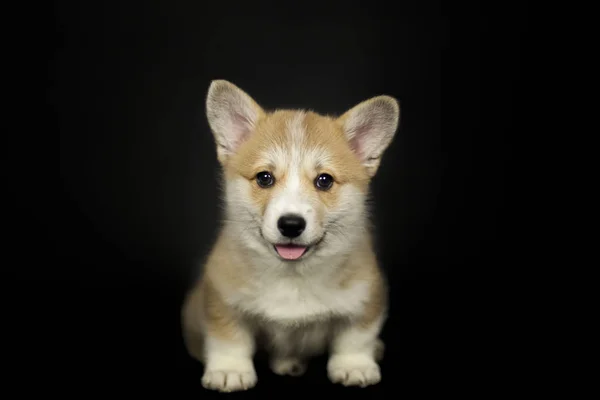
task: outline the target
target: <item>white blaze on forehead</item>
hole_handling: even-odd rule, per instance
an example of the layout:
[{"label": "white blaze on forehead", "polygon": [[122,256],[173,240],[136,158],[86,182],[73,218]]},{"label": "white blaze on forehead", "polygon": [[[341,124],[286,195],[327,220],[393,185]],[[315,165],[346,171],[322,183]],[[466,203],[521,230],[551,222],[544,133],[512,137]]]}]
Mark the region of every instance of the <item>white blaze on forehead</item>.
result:
[{"label": "white blaze on forehead", "polygon": [[292,213],[301,215],[305,217],[311,207],[307,201],[307,196],[303,195],[302,178],[307,162],[314,165],[314,157],[310,157],[307,151],[305,112],[300,111],[296,113],[288,120],[284,126],[285,132],[282,132],[286,138],[282,147],[275,147],[269,151],[268,157],[272,163],[276,166],[276,170],[285,174],[285,178],[277,189],[277,193],[272,200],[272,209],[275,219],[284,214]]},{"label": "white blaze on forehead", "polygon": [[290,172],[297,175],[299,181],[294,183],[300,185],[300,178],[303,172],[313,170],[320,165],[326,165],[330,160],[330,155],[324,148],[311,144],[307,138],[307,128],[305,123],[306,117],[306,112],[300,110],[286,124],[286,133],[290,139],[288,144],[288,148],[284,150],[288,156],[288,161],[285,168]]},{"label": "white blaze on forehead", "polygon": [[297,201],[300,194],[301,185],[302,163],[302,151],[305,141],[306,133],[304,123],[305,116],[304,112],[298,112],[287,124],[287,133],[291,138],[289,150],[291,158],[287,170],[287,177],[285,187],[285,192],[289,193],[290,200],[295,199]]},{"label": "white blaze on forehead", "polygon": [[303,111],[298,111],[291,119],[287,121],[286,125],[287,133],[291,139],[292,150],[298,150],[302,148],[306,134],[305,122],[306,113]]},{"label": "white blaze on forehead", "polygon": [[263,236],[272,243],[280,243],[284,239],[278,228],[278,220],[285,214],[297,214],[306,220],[306,227],[299,239],[303,243],[315,243],[323,234],[323,227],[322,214],[314,211],[319,205],[319,197],[316,193],[317,190],[312,183],[318,172],[331,172],[323,169],[333,162],[331,150],[311,139],[320,132],[307,132],[306,112],[297,112],[284,115],[287,119],[278,132],[281,136],[279,143],[273,143],[263,154],[262,164],[272,164],[276,183],[269,201],[265,210],[262,227]]},{"label": "white blaze on forehead", "polygon": [[287,142],[287,146],[283,151],[286,155],[285,164],[281,164],[282,168],[286,170],[286,178],[282,186],[277,206],[281,213],[294,213],[303,214],[301,184],[303,147],[305,146],[306,131],[304,122],[306,113],[299,111],[291,119],[287,121],[285,128],[285,133],[289,139]]},{"label": "white blaze on forehead", "polygon": [[306,131],[304,122],[305,118],[305,113],[301,111],[294,114],[292,118],[285,122],[283,135],[289,140],[284,140],[283,145],[272,145],[264,155],[269,163],[275,166],[278,171],[286,171],[286,175],[289,175],[291,171],[299,165],[302,158],[301,152],[306,135]]}]

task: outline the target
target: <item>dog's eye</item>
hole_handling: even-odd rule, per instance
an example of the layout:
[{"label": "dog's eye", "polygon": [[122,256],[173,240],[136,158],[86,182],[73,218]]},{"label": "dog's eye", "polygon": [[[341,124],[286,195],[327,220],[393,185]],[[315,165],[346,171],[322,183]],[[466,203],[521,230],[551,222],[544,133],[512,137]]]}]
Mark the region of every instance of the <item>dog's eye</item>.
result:
[{"label": "dog's eye", "polygon": [[315,185],[318,189],[323,190],[327,190],[331,188],[333,184],[334,181],[332,176],[328,174],[320,174],[315,180]]},{"label": "dog's eye", "polygon": [[256,179],[258,185],[264,188],[272,186],[274,183],[274,178],[270,173],[266,171],[262,171],[257,174]]}]

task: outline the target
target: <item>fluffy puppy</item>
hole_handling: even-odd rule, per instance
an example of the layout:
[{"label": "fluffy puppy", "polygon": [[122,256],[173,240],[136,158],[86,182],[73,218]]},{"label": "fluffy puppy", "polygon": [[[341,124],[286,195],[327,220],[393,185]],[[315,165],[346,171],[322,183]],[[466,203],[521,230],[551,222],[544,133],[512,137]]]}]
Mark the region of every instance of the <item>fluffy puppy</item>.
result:
[{"label": "fluffy puppy", "polygon": [[365,386],[377,383],[382,379],[378,362],[383,353],[383,344],[378,337],[387,315],[387,286],[373,250],[367,206],[369,183],[379,167],[382,155],[394,137],[399,121],[399,103],[390,96],[378,96],[362,102],[336,118],[302,110],[265,110],[245,92],[230,82],[217,80],[211,83],[206,100],[207,118],[215,140],[217,157],[222,167],[224,186],[224,221],[216,242],[207,259],[200,277],[187,296],[182,309],[184,339],[189,353],[205,365],[201,384],[206,388],[225,392],[251,389],[258,382],[252,358],[259,345],[269,352],[271,369],[277,374],[302,375],[310,357],[329,351],[327,373],[332,382],[350,386]]}]

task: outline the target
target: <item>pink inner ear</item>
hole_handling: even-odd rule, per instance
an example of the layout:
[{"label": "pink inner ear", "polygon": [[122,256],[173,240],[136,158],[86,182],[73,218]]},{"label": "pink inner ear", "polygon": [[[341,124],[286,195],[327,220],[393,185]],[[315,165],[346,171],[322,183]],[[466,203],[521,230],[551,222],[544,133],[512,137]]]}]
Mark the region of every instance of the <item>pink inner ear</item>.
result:
[{"label": "pink inner ear", "polygon": [[350,147],[361,160],[365,158],[363,142],[368,133],[368,126],[364,125],[361,125],[352,130],[352,138],[350,141]]},{"label": "pink inner ear", "polygon": [[235,130],[234,135],[234,146],[236,147],[246,140],[250,132],[252,125],[251,121],[244,115],[239,113],[234,112],[230,115],[233,128]]}]

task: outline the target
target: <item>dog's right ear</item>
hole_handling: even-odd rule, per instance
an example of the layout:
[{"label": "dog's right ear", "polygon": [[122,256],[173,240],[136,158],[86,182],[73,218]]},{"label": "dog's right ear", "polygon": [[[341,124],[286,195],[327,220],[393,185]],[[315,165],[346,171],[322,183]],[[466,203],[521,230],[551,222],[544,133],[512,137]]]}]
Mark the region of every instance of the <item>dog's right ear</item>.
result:
[{"label": "dog's right ear", "polygon": [[213,80],[210,85],[206,100],[206,110],[208,122],[214,136],[217,148],[217,158],[221,164],[225,164],[228,158],[237,151],[239,147],[247,138],[253,130],[258,120],[265,113],[262,109],[249,95],[233,84],[225,80]]}]

